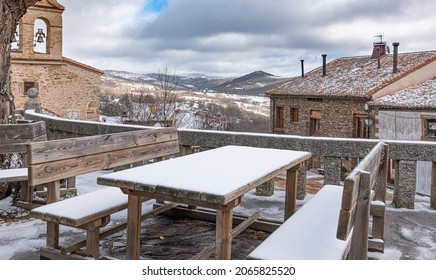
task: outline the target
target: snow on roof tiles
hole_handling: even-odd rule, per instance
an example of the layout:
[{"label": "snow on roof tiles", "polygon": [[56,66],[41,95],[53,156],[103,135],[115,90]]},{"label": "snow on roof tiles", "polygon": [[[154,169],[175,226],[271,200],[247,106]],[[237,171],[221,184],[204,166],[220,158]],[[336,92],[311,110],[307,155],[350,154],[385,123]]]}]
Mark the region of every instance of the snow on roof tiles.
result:
[{"label": "snow on roof tiles", "polygon": [[371,59],[371,56],[365,56],[338,58],[327,64],[327,76],[322,76],[322,67],[319,67],[305,74],[304,78],[298,77],[286,83],[267,92],[270,95],[314,96],[324,97],[342,97],[369,98],[376,92],[386,86],[420,68],[436,60],[436,51],[422,51],[424,52],[402,53],[398,54],[398,71],[396,74],[392,73],[393,63],[393,54],[388,54],[381,57],[381,68],[377,70],[377,59]]},{"label": "snow on roof tiles", "polygon": [[396,108],[419,109],[436,109],[436,77],[425,82],[405,89],[397,92],[394,94],[382,97],[376,100],[368,103],[371,106],[375,106],[385,108]]}]

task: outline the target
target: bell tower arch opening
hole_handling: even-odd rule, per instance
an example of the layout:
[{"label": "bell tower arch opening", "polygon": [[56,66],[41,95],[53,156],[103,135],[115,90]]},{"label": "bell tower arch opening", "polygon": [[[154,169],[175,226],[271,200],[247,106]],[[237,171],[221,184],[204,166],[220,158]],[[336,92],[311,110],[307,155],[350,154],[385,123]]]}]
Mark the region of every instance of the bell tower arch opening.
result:
[{"label": "bell tower arch opening", "polygon": [[50,52],[49,45],[50,47],[49,41],[51,36],[50,35],[50,24],[48,20],[44,18],[39,18],[35,20],[34,25],[34,52],[37,53],[49,54]]}]

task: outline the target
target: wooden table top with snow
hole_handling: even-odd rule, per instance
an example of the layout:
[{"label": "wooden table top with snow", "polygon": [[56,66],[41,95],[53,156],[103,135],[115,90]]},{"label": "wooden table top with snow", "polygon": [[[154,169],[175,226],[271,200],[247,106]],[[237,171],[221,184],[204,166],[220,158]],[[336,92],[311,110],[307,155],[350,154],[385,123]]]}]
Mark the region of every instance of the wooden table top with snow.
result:
[{"label": "wooden table top with snow", "polygon": [[209,208],[216,209],[216,230],[215,259],[231,259],[231,250],[233,210],[242,200],[244,194],[283,172],[287,171],[287,193],[285,201],[285,218],[295,213],[296,205],[296,195],[297,173],[303,162],[310,158],[311,154],[307,152],[235,146],[227,146],[219,148],[138,167],[117,172],[99,177],[97,183],[121,188],[129,196],[128,203],[126,259],[139,259],[140,255],[141,207],[142,197],[152,198],[163,201],[168,201]]},{"label": "wooden table top with snow", "polygon": [[225,205],[230,201],[259,185],[259,181],[267,181],[282,172],[307,160],[311,156],[309,152],[234,146],[227,146],[220,148],[176,158],[109,174],[98,178],[98,184],[114,186],[153,195],[159,194]]}]

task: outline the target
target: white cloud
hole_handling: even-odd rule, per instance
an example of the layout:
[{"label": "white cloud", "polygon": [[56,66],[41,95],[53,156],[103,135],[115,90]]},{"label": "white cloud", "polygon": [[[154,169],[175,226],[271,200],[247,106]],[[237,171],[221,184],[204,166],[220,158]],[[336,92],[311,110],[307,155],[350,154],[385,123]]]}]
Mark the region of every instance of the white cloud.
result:
[{"label": "white cloud", "polygon": [[401,52],[408,51],[430,50],[436,47],[434,5],[433,0],[337,0],[333,1],[313,0],[304,1],[290,0],[267,1],[263,0],[170,0],[167,7],[159,13],[146,9],[148,0],[92,0],[59,0],[66,8],[64,15],[64,55],[102,69],[116,69],[141,72],[158,72],[164,64],[180,72],[198,72],[227,75],[241,75],[258,69],[284,76],[299,75],[300,59],[305,59],[307,71],[319,65],[322,53],[327,53],[330,60],[336,57],[369,54],[376,34],[383,33],[389,44],[399,40]]}]

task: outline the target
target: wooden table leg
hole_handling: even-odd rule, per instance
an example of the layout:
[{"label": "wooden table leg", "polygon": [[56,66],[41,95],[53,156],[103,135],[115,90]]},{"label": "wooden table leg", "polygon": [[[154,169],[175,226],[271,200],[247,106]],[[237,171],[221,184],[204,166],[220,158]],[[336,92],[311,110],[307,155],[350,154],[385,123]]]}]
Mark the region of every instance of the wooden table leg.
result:
[{"label": "wooden table leg", "polygon": [[133,195],[128,195],[128,205],[127,228],[127,237],[126,260],[138,260],[140,257],[140,241],[141,223],[142,201],[142,197]]},{"label": "wooden table leg", "polygon": [[284,220],[286,221],[296,210],[297,185],[297,179],[298,171],[301,166],[302,165],[298,165],[291,168],[287,170],[286,183],[285,209]]},{"label": "wooden table leg", "polygon": [[215,255],[215,259],[220,260],[229,260],[231,257],[232,228],[233,211],[231,208],[226,210],[217,210],[216,225],[216,242]]}]

